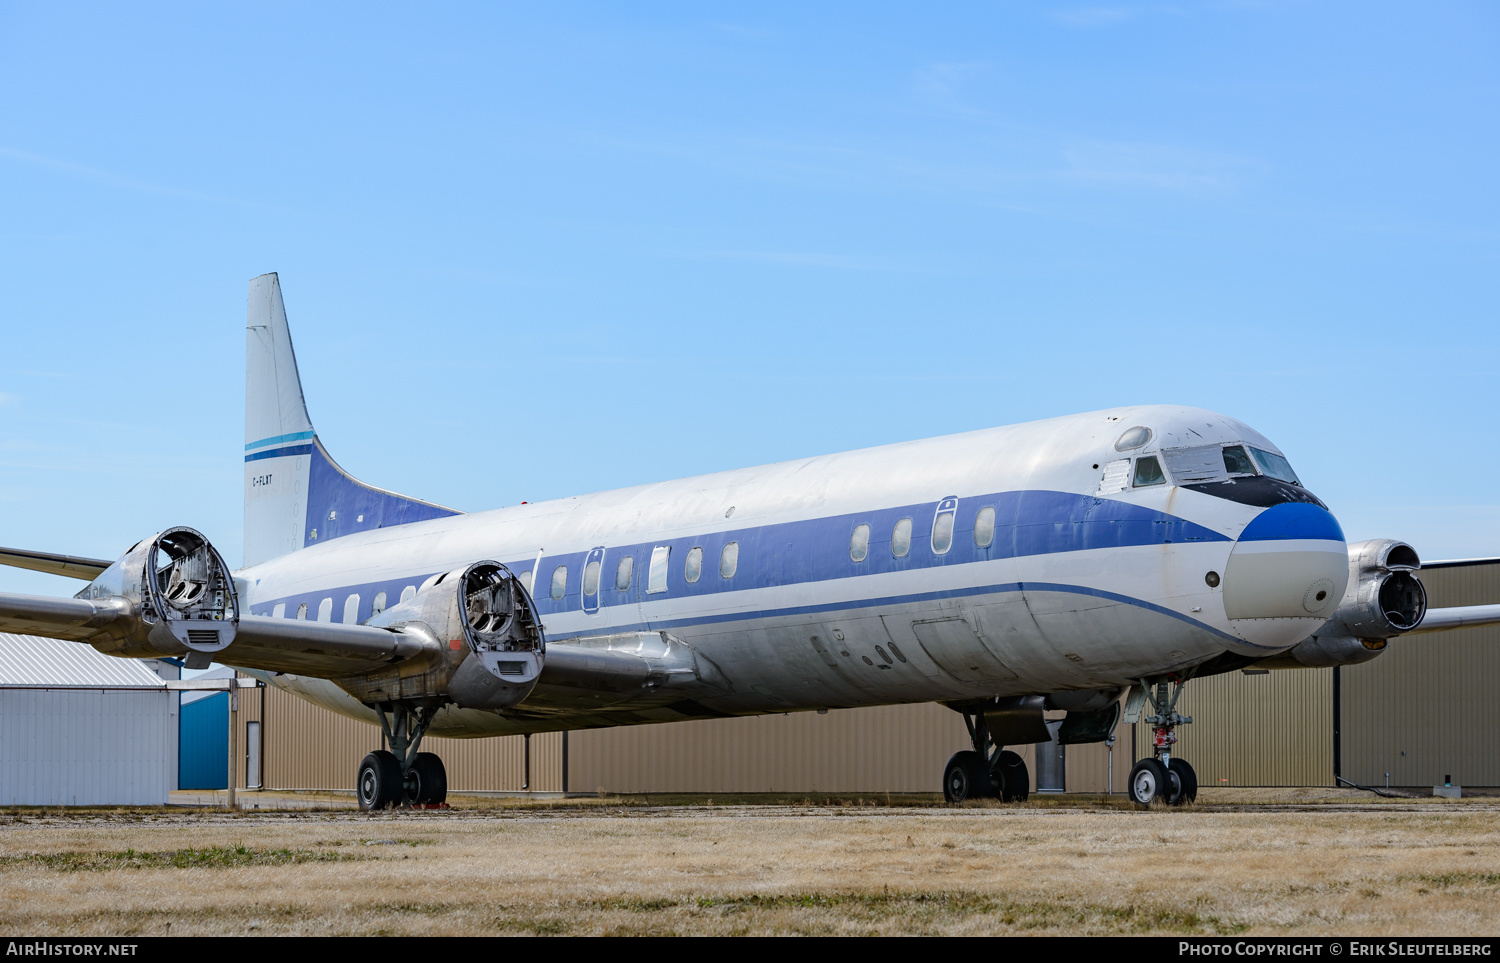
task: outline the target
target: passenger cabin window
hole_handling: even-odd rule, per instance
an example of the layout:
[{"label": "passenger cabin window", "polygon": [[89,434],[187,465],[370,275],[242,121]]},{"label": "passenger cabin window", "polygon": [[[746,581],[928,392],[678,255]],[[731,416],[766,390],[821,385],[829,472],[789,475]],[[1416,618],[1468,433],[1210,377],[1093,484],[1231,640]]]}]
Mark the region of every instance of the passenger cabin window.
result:
[{"label": "passenger cabin window", "polygon": [[1146,487],[1165,484],[1166,480],[1157,458],[1153,456],[1147,456],[1136,459],[1133,483],[1134,487]]},{"label": "passenger cabin window", "polygon": [[617,566],[615,581],[615,589],[622,592],[630,590],[633,574],[633,556],[628,555],[621,558]]},{"label": "passenger cabin window", "polygon": [[987,548],[993,543],[995,531],[995,509],[991,507],[986,507],[981,509],[976,518],[974,532],[974,538],[976,546],[982,548]]},{"label": "passenger cabin window", "polygon": [[296,619],[301,620],[306,620],[308,612],[308,604],[304,602],[299,604],[296,613]]},{"label": "passenger cabin window", "polygon": [[320,602],[318,610],[317,619],[320,622],[330,622],[332,613],[333,601],[331,597],[327,597]]},{"label": "passenger cabin window", "polygon": [[1222,454],[1225,470],[1230,476],[1242,475],[1255,475],[1255,468],[1247,452],[1243,446],[1229,446],[1222,449]]},{"label": "passenger cabin window", "polygon": [[909,553],[911,540],[912,522],[911,518],[905,518],[898,521],[894,527],[892,535],[891,547],[894,557],[905,557]]},{"label": "passenger cabin window", "polygon": [[667,589],[667,573],[670,551],[670,546],[657,546],[653,549],[648,571],[648,594],[664,593]]},{"label": "passenger cabin window", "polygon": [[411,600],[416,595],[416,588],[412,585],[407,585],[402,591],[400,597],[400,601],[404,603]]},{"label": "passenger cabin window", "polygon": [[949,496],[940,501],[934,519],[931,535],[931,547],[934,554],[946,554],[952,547],[957,501],[956,497]]},{"label": "passenger cabin window", "polygon": [[862,524],[855,527],[850,539],[850,557],[855,562],[860,562],[866,559],[868,552],[870,533],[870,527],[866,524]]},{"label": "passenger cabin window", "polygon": [[344,604],[342,621],[346,624],[356,624],[358,621],[358,613],[360,600],[360,596],[356,593],[348,596]]},{"label": "passenger cabin window", "polygon": [[1282,456],[1256,448],[1251,448],[1257,462],[1265,474],[1277,479],[1300,486],[1300,482],[1287,460]]},{"label": "passenger cabin window", "polygon": [[737,542],[729,542],[722,548],[719,569],[722,578],[731,578],[736,574],[739,550]]},{"label": "passenger cabin window", "polygon": [[600,572],[602,565],[600,560],[596,559],[587,563],[583,574],[582,589],[584,596],[591,597],[597,595],[600,577]]},{"label": "passenger cabin window", "polygon": [[694,547],[688,552],[684,567],[684,575],[686,582],[695,583],[701,577],[703,552],[701,547]]},{"label": "passenger cabin window", "polygon": [[382,613],[387,608],[387,594],[384,590],[375,595],[372,605],[372,616]]},{"label": "passenger cabin window", "polygon": [[282,602],[275,605],[272,610],[272,618],[285,618],[286,603]]},{"label": "passenger cabin window", "polygon": [[550,597],[555,600],[563,598],[566,589],[567,575],[567,569],[565,565],[557,565],[552,574],[550,590]]}]

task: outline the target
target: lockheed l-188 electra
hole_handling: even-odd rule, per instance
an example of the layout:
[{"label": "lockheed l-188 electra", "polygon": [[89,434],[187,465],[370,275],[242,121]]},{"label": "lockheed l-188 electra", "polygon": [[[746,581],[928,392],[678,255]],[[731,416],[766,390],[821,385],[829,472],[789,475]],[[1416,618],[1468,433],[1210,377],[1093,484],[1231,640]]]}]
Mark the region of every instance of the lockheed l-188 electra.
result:
[{"label": "lockheed l-188 electra", "polygon": [[[1390,538],[1348,543],[1337,520],[1272,441],[1236,419],[1193,407],[1131,406],[469,514],[373,487],[346,474],[324,449],[307,412],[276,274],[251,280],[248,306],[243,567],[234,571],[200,532],[178,526],[143,539],[113,562],[37,551],[0,550],[0,562],[90,580],[73,599],[0,594],[0,629],[76,641],[121,658],[177,658],[197,669],[218,661],[331,710],[382,727],[386,746],[361,760],[355,785],[362,808],[441,802],[447,791],[442,760],[420,748],[424,735],[478,737],[820,709],[938,701],[963,715],[972,740],[941,771],[946,798],[1026,799],[1032,783],[1017,745],[1107,741],[1121,722],[1149,724],[1155,752],[1134,765],[1127,786],[1136,803],[1191,801],[1198,790],[1193,766],[1173,753],[1181,689],[1194,678],[1241,669],[1352,665],[1376,658],[1396,636],[1500,621],[1500,606],[1428,609],[1413,547]],[[1066,712],[1054,735],[1043,714]]]}]

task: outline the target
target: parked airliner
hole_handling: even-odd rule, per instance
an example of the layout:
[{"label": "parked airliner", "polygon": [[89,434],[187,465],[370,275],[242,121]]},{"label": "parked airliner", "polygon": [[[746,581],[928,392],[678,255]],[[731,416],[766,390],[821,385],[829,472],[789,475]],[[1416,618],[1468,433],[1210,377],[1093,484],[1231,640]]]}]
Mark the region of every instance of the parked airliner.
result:
[{"label": "parked airliner", "polygon": [[1065,710],[1059,742],[1105,741],[1121,721],[1153,725],[1155,753],[1133,767],[1128,790],[1137,803],[1189,801],[1197,794],[1193,767],[1172,753],[1182,686],[1193,678],[1243,668],[1348,665],[1372,659],[1400,634],[1500,621],[1500,605],[1428,611],[1413,548],[1390,539],[1348,544],[1339,523],[1272,441],[1234,418],[1185,406],[1126,407],[470,514],[372,487],[347,475],[327,453],[307,414],[277,275],[251,280],[247,328],[244,567],[233,573],[203,534],[177,527],[143,539],[115,561],[0,549],[0,562],[92,580],[72,600],[0,594],[0,629],[81,641],[113,656],[229,663],[295,695],[383,728],[389,747],[363,758],[356,786],[363,808],[442,801],[447,781],[440,758],[419,750],[424,734],[476,737],[803,710],[937,701],[963,713],[973,740],[941,773],[946,798],[1026,798],[1031,780],[1015,746],[1052,740],[1043,712]]}]

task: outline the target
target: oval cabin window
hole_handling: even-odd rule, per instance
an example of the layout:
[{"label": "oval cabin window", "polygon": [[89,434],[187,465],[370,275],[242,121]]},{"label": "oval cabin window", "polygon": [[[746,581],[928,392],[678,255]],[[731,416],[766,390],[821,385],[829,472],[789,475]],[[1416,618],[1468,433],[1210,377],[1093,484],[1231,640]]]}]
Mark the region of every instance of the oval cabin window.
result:
[{"label": "oval cabin window", "polygon": [[976,518],[974,532],[975,545],[980,548],[987,548],[993,543],[995,532],[995,509],[991,507],[984,507],[979,512]]},{"label": "oval cabin window", "polygon": [[868,552],[870,533],[870,525],[862,524],[856,527],[851,535],[850,546],[850,556],[853,562],[860,562],[866,559]]},{"label": "oval cabin window", "polygon": [[907,556],[910,550],[912,526],[912,521],[909,517],[900,520],[895,524],[892,535],[891,548],[893,555],[898,558]]}]

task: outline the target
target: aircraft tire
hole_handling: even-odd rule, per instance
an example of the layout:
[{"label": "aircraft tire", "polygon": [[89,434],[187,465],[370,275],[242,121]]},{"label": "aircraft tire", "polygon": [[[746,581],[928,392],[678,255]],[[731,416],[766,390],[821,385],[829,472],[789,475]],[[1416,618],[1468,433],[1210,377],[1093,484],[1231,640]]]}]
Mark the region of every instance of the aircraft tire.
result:
[{"label": "aircraft tire", "polygon": [[404,788],[400,764],[391,752],[384,750],[377,750],[366,755],[360,764],[356,781],[356,793],[361,811],[379,810],[401,805],[404,793]]},{"label": "aircraft tire", "polygon": [[1182,805],[1194,802],[1197,796],[1198,784],[1196,773],[1192,766],[1184,760],[1174,757],[1169,760],[1169,775],[1176,791],[1175,796],[1167,801],[1172,805]]},{"label": "aircraft tire", "polygon": [[1154,801],[1159,800],[1166,801],[1171,785],[1166,767],[1153,757],[1138,761],[1132,768],[1129,779],[1128,790],[1131,800],[1142,807],[1148,806]]},{"label": "aircraft tire", "polygon": [[992,774],[995,792],[1003,802],[1026,802],[1029,796],[1030,780],[1029,772],[1022,757],[1014,751],[1004,750],[1000,754]]},{"label": "aircraft tire", "polygon": [[978,753],[971,750],[965,750],[954,754],[944,768],[943,789],[946,801],[954,804],[993,795],[986,760]]},{"label": "aircraft tire", "polygon": [[445,802],[447,789],[445,767],[440,757],[433,753],[420,752],[416,756],[407,780],[407,797],[415,804],[440,804]]}]

